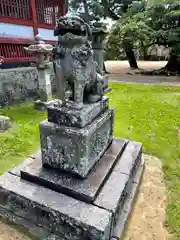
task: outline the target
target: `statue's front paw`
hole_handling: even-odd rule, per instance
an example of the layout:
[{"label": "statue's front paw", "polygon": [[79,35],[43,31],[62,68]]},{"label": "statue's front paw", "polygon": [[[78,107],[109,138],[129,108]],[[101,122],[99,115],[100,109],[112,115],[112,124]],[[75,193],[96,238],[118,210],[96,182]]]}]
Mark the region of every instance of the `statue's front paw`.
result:
[{"label": "statue's front paw", "polygon": [[97,94],[90,94],[88,97],[88,102],[90,103],[94,103],[100,101],[102,98],[102,96]]}]

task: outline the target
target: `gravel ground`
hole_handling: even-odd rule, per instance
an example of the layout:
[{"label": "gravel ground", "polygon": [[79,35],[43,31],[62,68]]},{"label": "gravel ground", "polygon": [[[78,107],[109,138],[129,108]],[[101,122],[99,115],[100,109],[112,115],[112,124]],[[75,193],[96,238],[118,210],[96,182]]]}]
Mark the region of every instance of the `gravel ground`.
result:
[{"label": "gravel ground", "polygon": [[[148,76],[136,74],[137,70],[131,70],[129,67],[129,63],[126,61],[107,61],[106,63],[106,67],[109,73],[109,80],[115,82],[129,83],[149,85],[154,85],[175,86],[180,86],[180,77],[176,77],[172,76],[168,77],[164,76]],[[148,70],[159,69],[163,67],[163,66],[167,63],[162,61],[156,62],[140,61],[139,60],[138,65],[141,69]]]}]

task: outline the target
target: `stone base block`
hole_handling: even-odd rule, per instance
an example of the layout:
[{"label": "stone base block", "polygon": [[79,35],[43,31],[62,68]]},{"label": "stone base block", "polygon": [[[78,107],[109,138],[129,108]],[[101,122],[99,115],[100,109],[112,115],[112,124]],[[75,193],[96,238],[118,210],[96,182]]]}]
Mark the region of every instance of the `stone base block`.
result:
[{"label": "stone base block", "polygon": [[113,134],[113,130],[114,110],[108,110],[102,114],[91,123],[82,129],[60,125],[46,121],[42,122],[40,125],[42,159],[43,166],[47,166],[74,174],[78,175],[83,178],[85,178],[93,167],[104,153],[112,141]]},{"label": "stone base block", "polygon": [[88,239],[88,236],[92,238],[89,239],[105,240],[110,233],[112,214],[108,211],[97,207],[93,205],[90,205],[51,190],[29,182],[22,180],[18,177],[8,173],[7,173],[2,177],[0,179],[0,205],[5,210],[12,213],[18,217],[20,216],[39,226],[43,226],[47,230],[59,236],[68,240],[83,240]]},{"label": "stone base block", "polygon": [[0,132],[4,132],[9,129],[11,125],[10,118],[6,116],[0,116]]},{"label": "stone base block", "polygon": [[[37,237],[39,231],[39,240],[44,236],[44,239],[71,240],[108,240],[119,239],[122,234],[133,204],[143,171],[145,162],[141,159],[142,147],[141,143],[130,142],[119,140],[114,140],[112,144],[115,144],[107,150],[106,155],[110,158],[116,156],[115,164],[109,166],[106,170],[107,178],[98,177],[92,172],[94,178],[94,182],[91,180],[89,189],[93,189],[93,186],[100,186],[95,197],[91,203],[88,203],[83,200],[79,201],[77,196],[71,196],[51,188],[52,184],[47,185],[42,181],[33,182],[21,178],[21,172],[28,172],[28,169],[32,171],[29,174],[35,175],[33,167],[40,153],[34,154],[28,159],[21,166],[14,169],[0,177],[0,215],[18,224],[23,225],[33,234]],[[68,177],[64,179],[64,183],[61,181],[56,184],[60,185],[64,184],[68,185],[70,181]],[[87,186],[87,182],[81,179],[81,190]],[[80,187],[80,182],[74,179],[74,188]],[[50,178],[45,181],[51,183],[57,180]],[[43,179],[44,175],[40,173],[38,178]],[[103,162],[108,160],[102,157]],[[98,164],[95,168],[98,172]],[[119,155],[117,152],[119,147]],[[125,144],[123,148],[123,141]]]},{"label": "stone base block", "polygon": [[73,127],[82,128],[86,126],[90,123],[99,115],[104,112],[108,109],[109,100],[108,97],[104,96],[101,101],[91,104],[85,104],[78,108],[71,102],[67,102],[66,104],[62,105],[54,104],[49,107],[48,108],[48,121],[51,122],[56,123],[60,125],[64,125]]}]

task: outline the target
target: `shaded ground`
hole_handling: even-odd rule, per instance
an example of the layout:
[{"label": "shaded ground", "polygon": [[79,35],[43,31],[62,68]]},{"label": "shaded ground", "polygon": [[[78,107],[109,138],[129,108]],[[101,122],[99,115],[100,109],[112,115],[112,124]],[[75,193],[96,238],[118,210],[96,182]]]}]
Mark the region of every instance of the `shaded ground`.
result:
[{"label": "shaded ground", "polygon": [[[146,161],[146,167],[140,188],[137,200],[134,206],[134,209],[127,228],[126,233],[123,239],[126,240],[165,240],[168,236],[167,232],[163,226],[165,218],[165,211],[166,193],[161,166],[161,161],[154,157],[146,155],[144,157]],[[9,226],[0,221],[0,232],[1,230],[0,240],[30,240],[30,238],[20,232],[16,230],[11,226]]]},{"label": "shaded ground", "polygon": [[[106,67],[109,73],[109,80],[117,82],[116,81],[124,83],[137,83],[158,85],[173,86],[180,86],[180,77],[176,77],[172,76],[168,77],[164,76],[145,76],[137,74],[135,73],[139,71],[140,70],[133,70],[129,68],[129,64],[128,61],[107,61],[106,63]],[[142,69],[147,70],[159,69],[165,66],[166,62],[164,61],[157,61],[159,62],[154,61],[148,62],[150,61],[139,61],[138,64],[139,67],[142,71]]]},{"label": "shaded ground", "polygon": [[[130,69],[128,61],[106,61],[107,66],[108,70],[109,71],[115,73],[123,73],[125,71],[129,71]],[[138,61],[138,66],[140,70],[144,69],[145,70],[150,70],[159,69],[165,66],[167,62],[165,61]]]},{"label": "shaded ground", "polygon": [[31,240],[30,238],[21,232],[19,231],[14,227],[6,224],[2,221],[0,221],[0,240]]}]

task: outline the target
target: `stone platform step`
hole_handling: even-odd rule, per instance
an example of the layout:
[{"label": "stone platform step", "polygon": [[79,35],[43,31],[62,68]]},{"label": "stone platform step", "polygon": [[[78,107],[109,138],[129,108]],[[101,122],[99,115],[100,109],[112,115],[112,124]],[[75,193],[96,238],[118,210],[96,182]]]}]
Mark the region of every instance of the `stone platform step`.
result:
[{"label": "stone platform step", "polygon": [[119,159],[123,152],[128,142],[127,140],[115,139],[112,143],[101,159],[92,170],[86,179],[83,180],[66,173],[60,172],[51,168],[42,167],[42,162],[40,154],[36,156],[35,160],[33,161],[21,168],[20,173],[21,178],[28,181],[33,182],[37,184],[48,188],[55,191],[65,194],[78,200],[83,201],[87,203],[93,203],[100,191],[102,187],[110,175],[115,165]]},{"label": "stone platform step", "polygon": [[[33,234],[30,226],[38,232],[38,228],[41,233],[47,236],[39,239],[80,240],[100,240],[119,239],[122,234],[131,209],[144,167],[141,157],[142,151],[142,145],[139,143],[115,139],[108,150],[87,179],[74,181],[68,176],[53,179],[54,171],[51,176],[49,168],[45,175],[39,163],[40,153],[34,154],[19,166],[0,177],[0,215],[18,224],[23,225]],[[62,193],[62,186],[69,191]],[[100,177],[100,165],[103,169]],[[46,178],[47,174],[52,177]],[[58,185],[56,190],[54,185]],[[79,197],[83,194],[83,198]]]}]

